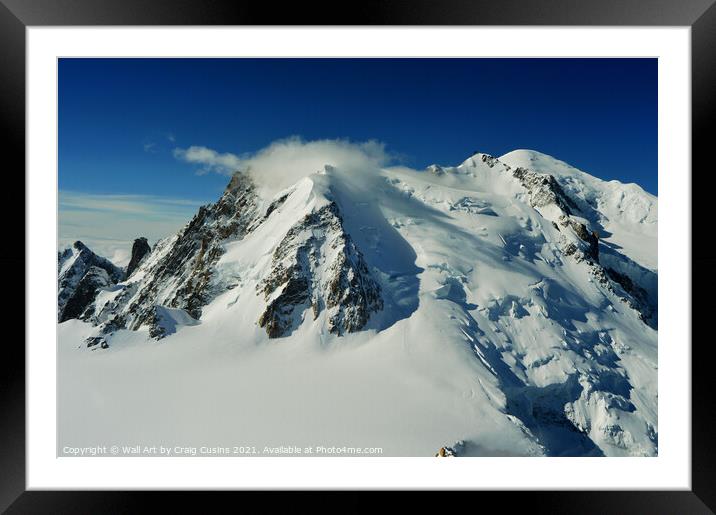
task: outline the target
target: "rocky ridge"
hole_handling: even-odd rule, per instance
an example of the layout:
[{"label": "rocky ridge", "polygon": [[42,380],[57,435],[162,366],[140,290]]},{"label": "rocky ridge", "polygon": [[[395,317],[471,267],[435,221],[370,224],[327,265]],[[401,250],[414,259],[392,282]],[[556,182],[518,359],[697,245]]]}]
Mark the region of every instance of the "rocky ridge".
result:
[{"label": "rocky ridge", "polygon": [[[579,205],[568,195],[555,177],[547,173],[541,173],[521,167],[513,168],[503,164],[508,172],[523,186],[529,197],[530,205],[539,210],[548,206],[555,206],[560,213],[556,220],[552,220],[553,226],[560,231],[568,230],[575,238],[563,234],[558,243],[559,247],[564,255],[573,257],[577,262],[584,262],[589,268],[591,273],[601,285],[631,308],[638,312],[641,319],[653,328],[657,327],[656,309],[646,292],[627,276],[611,268],[601,265],[599,257],[599,234],[597,229],[592,228],[590,222],[581,211]],[[481,154],[482,160],[491,167],[500,161],[492,156]]]},{"label": "rocky ridge", "polygon": [[256,287],[268,303],[258,322],[260,326],[265,328],[269,337],[274,338],[288,335],[301,320],[297,319],[309,305],[315,321],[324,309],[328,312],[328,331],[339,335],[360,330],[365,326],[371,313],[383,308],[380,285],[372,278],[361,252],[344,229],[339,209],[335,202],[330,203],[307,215],[290,229],[273,253],[272,272]]},{"label": "rocky ridge", "polygon": [[[263,212],[251,177],[242,173],[235,173],[218,203],[201,207],[194,217],[175,237],[161,242],[150,252],[145,239],[135,240],[127,279],[121,286],[120,292],[98,305],[75,316],[98,326],[100,334],[109,334],[121,328],[136,330],[143,326],[149,327],[150,336],[159,340],[165,336],[157,314],[158,307],[183,310],[192,320],[199,320],[204,306],[219,294],[233,287],[215,279],[215,265],[224,252],[226,242],[239,240],[262,224],[284,203],[292,192],[284,193],[273,200]],[[344,229],[338,206],[333,202],[308,214],[291,228],[274,251],[270,271],[257,288],[257,295],[263,296],[267,306],[257,322],[271,338],[286,336],[300,323],[305,308],[310,306],[315,320],[325,309],[328,332],[340,335],[360,330],[366,325],[371,313],[383,309],[379,284],[372,278],[361,252]]]},{"label": "rocky ridge", "polygon": [[78,318],[94,299],[98,288],[115,284],[124,278],[124,271],[105,258],[98,256],[80,241],[75,241],[72,246],[58,253],[58,318],[60,322],[73,318]]},{"label": "rocky ridge", "polygon": [[[249,175],[235,174],[218,203],[204,206],[176,236],[163,240],[147,253],[140,241],[132,255],[137,264],[126,279],[116,285],[102,269],[89,271],[75,289],[95,298],[82,310],[67,311],[97,327],[84,346],[91,350],[105,349],[120,341],[166,338],[178,332],[171,342],[184,343],[205,337],[240,345],[291,337],[290,343],[360,342],[415,357],[430,347],[436,354],[426,354],[426,368],[440,367],[445,356],[465,350],[459,361],[470,368],[470,385],[479,380],[469,396],[487,395],[480,406],[490,405],[537,446],[531,452],[552,455],[654,455],[658,446],[652,383],[656,368],[656,306],[652,303],[650,278],[610,244],[610,235],[576,186],[564,187],[563,177],[518,166],[514,168],[487,154],[475,154],[460,167],[429,167],[425,172],[382,170],[376,179],[354,180],[347,171],[328,169],[309,176],[271,198],[261,196]],[[440,449],[443,457],[479,452],[480,439]],[[113,338],[115,330],[143,328],[142,334]],[[454,363],[441,367],[441,381],[462,367]],[[414,268],[399,265],[415,262]]]},{"label": "rocky ridge", "polygon": [[95,310],[87,319],[101,327],[102,333],[109,333],[121,328],[136,330],[145,325],[153,328],[152,332],[158,337],[163,333],[156,329],[156,305],[185,310],[192,319],[199,319],[203,308],[217,292],[212,289],[213,266],[223,252],[222,244],[229,239],[241,238],[249,229],[250,224],[258,214],[254,184],[249,177],[237,173],[232,178],[220,199],[214,204],[201,207],[189,223],[172,238],[161,241],[149,255],[144,255],[143,260],[117,296]]},{"label": "rocky ridge", "polygon": [[151,248],[148,243],[145,237],[136,238],[132,247],[130,261],[127,266],[126,275],[127,278],[131,277],[132,273],[136,270],[144,258],[151,252]]},{"label": "rocky ridge", "polygon": [[[274,198],[262,212],[254,183],[249,175],[237,172],[233,175],[222,196],[215,204],[202,206],[190,222],[174,237],[161,242],[152,250],[144,237],[135,240],[126,274],[103,258],[89,257],[80,262],[96,263],[105,274],[95,267],[83,282],[90,269],[64,271],[58,300],[61,322],[70,318],[81,318],[99,326],[101,334],[107,334],[121,328],[137,329],[146,325],[154,338],[161,338],[164,334],[157,326],[156,306],[183,310],[194,320],[200,319],[203,307],[228,287],[214,281],[214,266],[223,253],[225,242],[242,238],[264,222],[282,205],[293,192],[285,192]],[[340,210],[336,202],[331,202],[294,224],[273,252],[271,270],[255,288],[267,305],[256,322],[272,338],[287,336],[301,323],[305,309],[309,307],[315,321],[325,309],[328,332],[340,335],[365,328],[371,314],[384,308],[380,284],[372,277],[360,250],[344,229]],[[492,169],[499,165],[523,187],[531,205],[537,210],[554,205],[560,214],[551,223],[562,233],[558,245],[564,255],[585,263],[600,284],[640,314],[643,321],[655,327],[654,309],[643,289],[623,273],[599,264],[599,234],[581,214],[579,207],[564,190],[553,176],[520,167],[512,168],[487,154],[475,154],[471,159],[478,159]],[[94,304],[97,291],[122,281],[121,291],[99,305]],[[427,171],[439,177],[449,172],[433,164]],[[490,214],[489,208],[472,209],[464,210]],[[86,256],[95,256],[79,242]],[[77,296],[64,308],[76,289]]]}]

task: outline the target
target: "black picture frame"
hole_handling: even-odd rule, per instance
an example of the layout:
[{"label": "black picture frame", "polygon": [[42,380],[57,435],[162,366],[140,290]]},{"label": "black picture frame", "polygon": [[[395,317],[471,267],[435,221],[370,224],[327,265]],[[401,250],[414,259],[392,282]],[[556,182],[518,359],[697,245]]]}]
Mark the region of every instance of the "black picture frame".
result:
[{"label": "black picture frame", "polygon": [[[716,249],[711,236],[710,199],[716,173],[711,157],[712,144],[709,131],[716,118],[716,0],[501,0],[385,1],[337,2],[328,5],[300,3],[239,2],[207,0],[0,0],[0,122],[2,126],[1,146],[6,168],[6,188],[3,192],[4,213],[17,213],[5,226],[6,250],[0,254],[3,289],[13,307],[4,313],[17,319],[20,292],[24,292],[20,270],[25,268],[25,227],[19,223],[19,213],[24,213],[25,186],[22,171],[25,167],[25,29],[30,26],[97,25],[521,25],[691,26],[692,100],[692,183],[698,187],[692,188],[692,274],[697,287],[692,289],[692,314],[692,342],[662,342],[687,349],[692,344],[692,489],[688,491],[479,492],[480,499],[509,497],[509,508],[523,508],[542,513],[713,513],[716,508],[716,446],[713,392],[716,388],[712,366],[714,354],[707,330],[711,305],[707,293],[715,285]],[[0,378],[0,509],[12,513],[98,513],[139,511],[162,494],[142,492],[25,491],[25,351],[18,338],[5,337]],[[207,496],[175,493],[186,511],[198,506],[206,510]],[[427,499],[423,493],[413,492],[410,497],[429,510],[431,502],[444,506],[445,497]],[[373,502],[350,492],[354,507],[370,509]],[[264,493],[243,493],[259,502],[274,502]],[[322,504],[332,505],[331,494],[322,494]],[[237,493],[222,493],[222,502]]]}]

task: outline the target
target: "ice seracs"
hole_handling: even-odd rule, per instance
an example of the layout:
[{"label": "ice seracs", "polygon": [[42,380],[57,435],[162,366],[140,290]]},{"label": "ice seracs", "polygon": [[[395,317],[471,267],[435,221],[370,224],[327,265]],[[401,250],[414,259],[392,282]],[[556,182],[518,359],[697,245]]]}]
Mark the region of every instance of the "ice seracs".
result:
[{"label": "ice seracs", "polygon": [[[431,166],[421,172],[399,167],[350,170],[327,165],[281,191],[268,194],[251,172],[236,172],[218,202],[205,206],[176,234],[159,242],[149,251],[138,242],[127,277],[89,258],[89,264],[69,273],[70,259],[82,250],[70,250],[59,256],[61,285],[58,302],[68,315],[60,326],[61,372],[81,395],[80,379],[88,374],[117,375],[131,370],[136,381],[153,385],[151,397],[112,387],[110,380],[92,391],[126,407],[150,414],[154,405],[170,402],[172,387],[190,377],[200,386],[184,392],[219,436],[240,430],[247,441],[293,442],[312,446],[317,433],[388,447],[385,454],[433,456],[442,447],[444,455],[650,456],[658,453],[657,383],[657,199],[637,186],[603,181],[537,151],[515,151],[500,157],[476,152],[458,166]],[[70,412],[95,408],[96,426],[77,428],[70,417],[64,423],[68,431],[131,431],[121,419],[91,406],[76,405],[72,388],[61,400]],[[161,417],[146,419],[144,433],[166,437]],[[228,413],[212,407],[246,405],[262,416],[244,417],[244,409]],[[81,308],[66,308],[76,290]],[[174,415],[194,420],[192,409]],[[201,392],[212,392],[207,406]]]}]

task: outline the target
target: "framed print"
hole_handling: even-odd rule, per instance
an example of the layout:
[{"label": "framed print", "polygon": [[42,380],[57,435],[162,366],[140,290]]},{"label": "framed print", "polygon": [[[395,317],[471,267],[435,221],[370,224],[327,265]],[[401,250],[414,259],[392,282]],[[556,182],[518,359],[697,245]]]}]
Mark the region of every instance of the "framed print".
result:
[{"label": "framed print", "polygon": [[[361,4],[349,19],[329,11],[265,11],[253,4],[152,3],[139,9],[129,3],[35,2],[2,2],[3,106],[6,151],[23,171],[25,208],[9,209],[10,242],[5,259],[9,291],[20,291],[18,268],[25,267],[25,348],[7,343],[2,506],[12,512],[134,510],[143,499],[136,490],[418,490],[521,491],[518,503],[552,512],[615,511],[711,513],[714,499],[710,350],[697,330],[708,320],[709,299],[693,295],[708,290],[712,260],[708,236],[709,152],[707,132],[713,113],[715,7],[707,0],[682,3],[508,3],[498,8],[485,2]],[[15,218],[24,212],[24,237]]]}]

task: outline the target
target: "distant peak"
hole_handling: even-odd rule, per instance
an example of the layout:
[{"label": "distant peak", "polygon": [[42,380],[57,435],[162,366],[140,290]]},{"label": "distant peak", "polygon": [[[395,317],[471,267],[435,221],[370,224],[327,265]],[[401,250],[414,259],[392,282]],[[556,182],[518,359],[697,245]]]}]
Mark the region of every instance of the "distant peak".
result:
[{"label": "distant peak", "polygon": [[74,242],[72,246],[76,249],[81,251],[84,250],[89,250],[89,249],[84,243],[79,240],[78,240]]},{"label": "distant peak", "polygon": [[515,149],[504,155],[519,154],[524,154],[538,156],[543,156],[552,157],[542,152],[532,149]]},{"label": "distant peak", "polygon": [[226,187],[225,192],[234,192],[238,190],[244,190],[249,188],[253,186],[253,182],[249,174],[245,172],[239,171],[235,171]]},{"label": "distant peak", "polygon": [[528,162],[543,162],[547,161],[558,162],[563,162],[553,156],[533,149],[516,149],[499,157],[499,159],[508,161],[513,160],[522,160]]},{"label": "distant peak", "polygon": [[151,248],[149,245],[146,237],[139,237],[134,240],[131,252],[131,258],[126,270],[126,278],[129,278],[139,265],[144,258],[151,252]]},{"label": "distant peak", "polygon": [[565,162],[555,157],[535,150],[527,149],[517,149],[500,156],[499,160],[504,163],[513,168],[525,168],[533,170],[540,173],[547,173],[552,175],[561,176],[567,175],[572,176],[586,173]]}]

